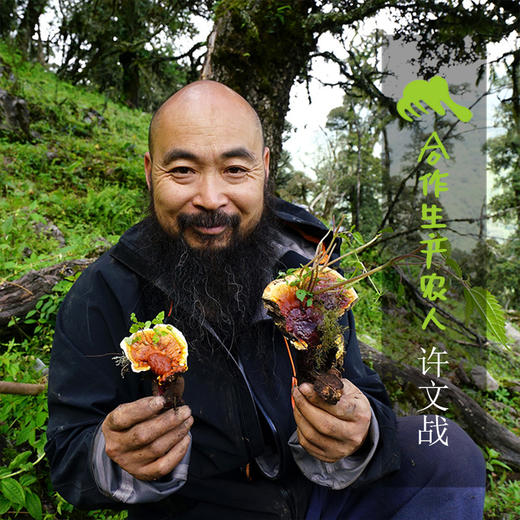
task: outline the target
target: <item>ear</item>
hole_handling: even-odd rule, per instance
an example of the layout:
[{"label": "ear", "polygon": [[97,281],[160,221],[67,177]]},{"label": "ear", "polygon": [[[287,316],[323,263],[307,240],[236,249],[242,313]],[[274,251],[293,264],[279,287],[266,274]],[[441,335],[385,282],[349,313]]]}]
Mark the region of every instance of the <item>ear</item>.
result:
[{"label": "ear", "polygon": [[263,154],[263,160],[264,168],[266,175],[266,177],[265,181],[267,182],[269,175],[270,152],[269,148],[265,146]]},{"label": "ear", "polygon": [[152,169],[152,159],[149,152],[146,152],[144,156],[144,168],[146,177],[146,181],[148,188],[149,192],[151,190],[151,186],[152,180],[151,181]]}]

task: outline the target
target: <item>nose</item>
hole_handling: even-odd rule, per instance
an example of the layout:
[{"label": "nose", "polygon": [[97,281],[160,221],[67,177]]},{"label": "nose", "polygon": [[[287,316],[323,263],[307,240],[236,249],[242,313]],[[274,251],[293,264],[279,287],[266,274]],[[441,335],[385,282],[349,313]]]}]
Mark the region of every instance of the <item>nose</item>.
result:
[{"label": "nose", "polygon": [[200,209],[211,210],[217,210],[227,205],[229,201],[225,191],[225,184],[224,182],[217,173],[210,173],[199,176],[200,177],[196,193],[192,200],[193,205]]}]

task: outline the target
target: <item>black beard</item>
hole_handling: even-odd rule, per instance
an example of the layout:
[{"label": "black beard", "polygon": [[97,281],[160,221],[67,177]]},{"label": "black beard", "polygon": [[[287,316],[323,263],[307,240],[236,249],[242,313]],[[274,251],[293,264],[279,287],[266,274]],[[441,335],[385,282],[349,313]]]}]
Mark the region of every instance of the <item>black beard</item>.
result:
[{"label": "black beard", "polygon": [[167,291],[167,302],[157,300],[157,290],[152,287],[147,292],[154,308],[168,310],[171,301],[173,322],[186,336],[189,344],[196,347],[209,339],[207,324],[211,326],[228,347],[232,347],[237,336],[246,330],[261,306],[261,296],[264,288],[272,279],[276,258],[273,238],[276,224],[269,202],[270,196],[266,194],[266,201],[261,219],[254,229],[243,237],[239,232],[240,218],[231,217],[231,221],[226,221],[227,217],[220,212],[208,212],[200,216],[201,221],[195,220],[194,225],[207,226],[229,224],[233,230],[229,245],[221,248],[204,247],[196,249],[190,247],[183,238],[182,230],[194,223],[181,217],[178,223],[181,230],[178,236],[173,236],[161,228],[151,205],[151,214],[145,221],[145,242],[144,247],[148,261],[162,289]]}]

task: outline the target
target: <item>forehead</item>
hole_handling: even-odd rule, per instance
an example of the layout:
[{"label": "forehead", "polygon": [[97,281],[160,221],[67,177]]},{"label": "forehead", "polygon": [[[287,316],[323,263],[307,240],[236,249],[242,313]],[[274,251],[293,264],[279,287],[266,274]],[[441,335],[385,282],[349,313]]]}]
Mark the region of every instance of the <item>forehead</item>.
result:
[{"label": "forehead", "polygon": [[260,124],[254,111],[242,98],[233,92],[211,91],[207,89],[194,89],[187,92],[180,92],[168,101],[162,108],[155,123],[154,134],[154,148],[160,150],[180,143],[187,144],[217,146],[230,144],[244,146],[254,150],[262,146],[262,137]]}]

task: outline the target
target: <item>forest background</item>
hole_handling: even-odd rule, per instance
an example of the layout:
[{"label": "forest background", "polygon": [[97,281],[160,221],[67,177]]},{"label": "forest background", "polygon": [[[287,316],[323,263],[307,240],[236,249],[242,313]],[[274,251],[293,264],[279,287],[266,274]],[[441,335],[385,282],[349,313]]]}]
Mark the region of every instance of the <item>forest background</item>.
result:
[{"label": "forest background", "polygon": [[[52,489],[43,450],[47,416],[45,383],[57,307],[81,270],[111,246],[126,229],[143,217],[148,198],[141,169],[150,114],[171,92],[200,77],[222,81],[242,94],[259,112],[270,149],[277,194],[307,208],[328,224],[346,214],[344,250],[363,244],[385,229],[373,246],[344,262],[342,268],[353,275],[382,264],[397,253],[415,250],[427,234],[421,227],[421,205],[432,202],[420,189],[425,162],[403,161],[396,174],[392,165],[391,129],[399,119],[395,98],[382,88],[386,76],[380,61],[389,37],[380,30],[366,31],[384,17],[393,20],[395,39],[412,44],[418,53],[417,78],[431,79],[445,64],[485,62],[488,45],[499,44],[500,52],[470,80],[497,102],[484,148],[480,150],[495,181],[494,193],[476,215],[453,219],[444,207],[442,220],[450,234],[451,249],[439,260],[449,276],[447,300],[432,302],[424,298],[420,284],[423,262],[402,263],[358,285],[357,327],[364,359],[380,373],[400,415],[415,414],[430,403],[421,388],[433,378],[419,369],[424,352],[446,351],[438,385],[446,385],[441,401],[449,409],[442,413],[460,423],[484,451],[488,472],[486,518],[514,519],[520,516],[520,288],[520,80],[519,11],[515,0],[461,2],[445,0],[391,1],[242,0],[159,2],[151,0],[57,0],[4,0],[0,12],[0,154],[1,163],[0,324],[0,390],[35,392],[31,395],[2,393],[0,413],[0,517],[5,518],[125,518],[125,512],[82,512],[70,506]],[[292,130],[287,118],[292,87],[314,81],[344,89],[344,102],[329,113],[322,147],[307,171],[299,171],[285,144]],[[416,158],[434,128],[450,151],[465,130],[430,112],[431,127],[414,126],[408,156]],[[420,327],[433,304],[444,330]],[[334,80],[314,74],[320,61],[338,67]],[[491,218],[508,231],[498,238],[487,236],[486,227]],[[486,289],[494,295],[505,311],[507,338],[497,329],[501,312]],[[214,25],[208,38],[197,29],[200,18]],[[334,39],[340,52],[322,45],[324,36]],[[471,248],[458,246],[461,235],[471,236]],[[44,31],[42,19],[53,20],[50,29]],[[481,304],[488,321],[473,310]],[[33,385],[14,389],[9,382]],[[456,227],[464,220],[473,228]],[[454,89],[453,98],[465,92]]]}]

